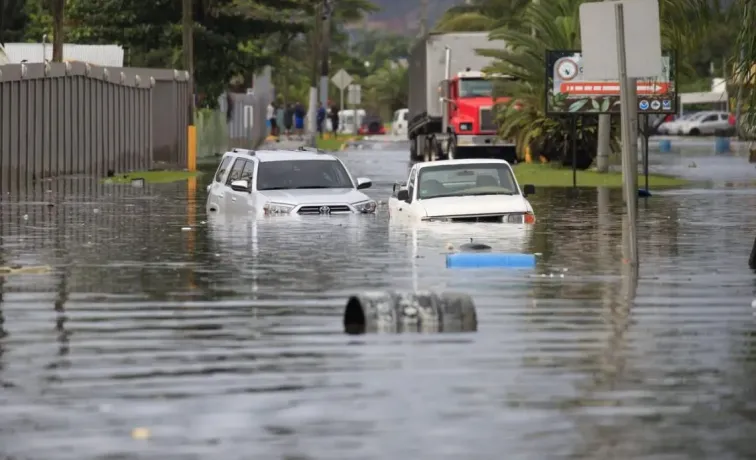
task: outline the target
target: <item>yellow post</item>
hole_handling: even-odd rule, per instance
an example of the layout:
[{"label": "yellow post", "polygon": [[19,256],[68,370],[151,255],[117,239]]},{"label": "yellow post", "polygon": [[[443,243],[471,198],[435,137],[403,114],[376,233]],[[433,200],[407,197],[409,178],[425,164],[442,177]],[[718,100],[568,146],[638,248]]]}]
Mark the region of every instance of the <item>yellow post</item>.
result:
[{"label": "yellow post", "polygon": [[529,145],[525,147],[525,162],[529,164],[530,163],[532,163],[532,158],[531,149]]},{"label": "yellow post", "polygon": [[197,145],[196,130],[196,126],[189,124],[187,134],[187,169],[190,171],[197,171]]}]

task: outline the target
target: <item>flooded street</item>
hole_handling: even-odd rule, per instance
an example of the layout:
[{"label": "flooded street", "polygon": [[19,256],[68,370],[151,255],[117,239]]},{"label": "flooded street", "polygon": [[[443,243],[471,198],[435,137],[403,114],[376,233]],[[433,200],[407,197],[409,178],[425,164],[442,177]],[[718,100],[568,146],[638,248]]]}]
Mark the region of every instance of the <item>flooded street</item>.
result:
[{"label": "flooded street", "polygon": [[[465,459],[756,459],[756,318],[751,303],[756,297],[756,276],[746,265],[756,232],[756,188],[732,188],[728,182],[756,181],[756,168],[742,157],[653,157],[653,170],[670,171],[714,182],[661,193],[639,203],[641,273],[636,285],[622,273],[621,251],[622,190],[581,189],[576,199],[562,189],[540,189],[530,198],[538,218],[533,232],[510,235],[494,224],[390,227],[385,206],[374,216],[250,219],[205,216],[205,189],[212,172],[192,183],[139,187],[94,185],[75,180],[32,196],[0,200],[0,265],[49,265],[49,273],[8,275],[0,281],[0,458],[37,460],[90,459]],[[465,291],[474,296],[479,331],[465,334],[344,335],[341,315],[350,294],[384,289]],[[354,175],[373,178],[372,199],[386,201],[393,183],[408,175],[408,153],[384,147],[338,153]],[[536,271],[445,269],[444,252],[472,238],[502,251],[539,253]],[[632,305],[624,299],[636,292]]]}]

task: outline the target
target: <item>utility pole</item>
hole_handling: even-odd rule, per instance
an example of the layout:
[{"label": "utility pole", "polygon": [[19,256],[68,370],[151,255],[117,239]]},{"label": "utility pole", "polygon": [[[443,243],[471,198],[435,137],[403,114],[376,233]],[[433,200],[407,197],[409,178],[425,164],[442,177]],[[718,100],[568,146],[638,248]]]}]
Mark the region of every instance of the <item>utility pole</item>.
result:
[{"label": "utility pole", "polygon": [[426,36],[428,32],[427,30],[428,14],[428,6],[429,0],[421,0],[421,6],[419,18],[419,37],[422,38]]},{"label": "utility pole", "polygon": [[323,0],[322,23],[321,67],[320,88],[320,101],[323,107],[327,107],[329,83],[329,52],[331,33],[331,17],[333,13],[333,9],[335,0]]},{"label": "utility pole", "polygon": [[188,120],[188,125],[194,126],[194,90],[193,39],[193,4],[192,0],[182,0],[182,40],[183,62],[184,69],[189,73],[189,79],[187,83],[188,101],[187,100]]}]

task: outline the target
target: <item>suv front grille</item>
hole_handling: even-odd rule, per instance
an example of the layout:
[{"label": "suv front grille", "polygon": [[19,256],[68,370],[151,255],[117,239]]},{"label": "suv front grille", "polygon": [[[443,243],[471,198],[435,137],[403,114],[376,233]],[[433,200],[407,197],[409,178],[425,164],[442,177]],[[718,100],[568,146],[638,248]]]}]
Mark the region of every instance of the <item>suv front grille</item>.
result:
[{"label": "suv front grille", "polygon": [[494,114],[492,108],[480,108],[480,122],[479,126],[481,131],[496,131],[497,127],[494,118]]},{"label": "suv front grille", "polygon": [[315,215],[322,214],[324,215],[338,213],[348,213],[352,212],[348,206],[344,205],[309,205],[307,206],[303,206],[298,210],[298,214],[304,214]]}]

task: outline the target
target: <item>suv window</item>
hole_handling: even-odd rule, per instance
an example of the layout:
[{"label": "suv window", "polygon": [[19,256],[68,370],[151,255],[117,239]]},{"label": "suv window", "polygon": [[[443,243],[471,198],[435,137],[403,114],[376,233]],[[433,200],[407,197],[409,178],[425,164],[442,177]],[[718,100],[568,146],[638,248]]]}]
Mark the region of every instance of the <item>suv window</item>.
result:
[{"label": "suv window", "polygon": [[218,182],[222,182],[222,179],[233,158],[230,156],[225,156],[227,157],[223,158],[219,166],[215,176],[215,181]]},{"label": "suv window", "polygon": [[342,163],[336,159],[330,160],[318,160],[277,161],[263,162],[259,164],[257,175],[257,190],[297,189],[316,188],[353,188],[354,186],[350,177]]},{"label": "suv window", "polygon": [[233,166],[227,178],[226,185],[230,185],[233,181],[240,180],[244,167],[247,162],[245,159],[237,158],[233,165]]},{"label": "suv window", "polygon": [[403,121],[407,121],[408,119],[408,112],[404,111],[402,115],[402,119]]},{"label": "suv window", "polygon": [[717,115],[710,115],[700,120],[703,122],[708,122],[717,121]]},{"label": "suv window", "polygon": [[251,185],[254,176],[255,164],[253,161],[246,161],[244,168],[242,171],[240,179],[245,180]]}]

